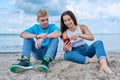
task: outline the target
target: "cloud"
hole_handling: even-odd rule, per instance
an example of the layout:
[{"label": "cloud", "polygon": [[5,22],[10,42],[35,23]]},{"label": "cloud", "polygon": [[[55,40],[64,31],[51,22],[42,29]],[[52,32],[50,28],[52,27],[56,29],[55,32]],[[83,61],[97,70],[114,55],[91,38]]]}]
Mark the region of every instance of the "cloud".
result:
[{"label": "cloud", "polygon": [[108,6],[105,12],[107,15],[116,17],[120,17],[120,2],[116,3],[114,3],[110,5],[109,4],[109,8]]},{"label": "cloud", "polygon": [[115,1],[111,0],[98,0],[100,1],[96,0],[90,0],[92,1],[88,0],[81,0],[78,2],[71,1],[69,4],[68,6],[67,4],[67,9],[72,10],[76,15],[79,19],[96,19],[101,18],[106,19],[106,17],[109,21],[109,18],[114,17],[119,17],[119,18],[114,18],[117,19],[119,21],[120,17],[120,13],[119,15],[120,11],[120,1],[118,0],[113,0]]},{"label": "cloud", "polygon": [[21,10],[20,12],[16,14],[16,13],[5,12],[1,12],[0,15],[3,15],[1,16],[0,17],[0,24],[1,22],[0,27],[1,25],[0,29],[0,33],[19,33],[23,31],[25,29],[29,27],[29,26],[34,24],[35,22],[36,24],[36,20],[35,16],[30,15],[32,16],[23,13]]},{"label": "cloud", "polygon": [[36,14],[36,12],[40,9],[44,9],[48,10],[49,14],[50,15],[52,16],[55,15],[53,16],[60,15],[62,11],[66,10],[67,0],[66,1],[62,0],[46,0],[48,1],[44,0],[16,0],[16,7],[21,10],[23,10],[24,13],[31,14]]},{"label": "cloud", "polygon": [[91,32],[96,33],[119,33],[120,27],[120,14],[119,16],[120,10],[120,1],[118,0],[65,0],[67,1],[61,0],[48,0],[50,1],[42,0],[8,0],[7,2],[3,2],[2,5],[2,7],[0,7],[0,15],[3,15],[1,16],[0,17],[0,33],[19,33],[25,29],[29,27],[35,23],[36,23],[36,12],[40,9],[44,9],[48,10],[50,16],[49,17],[50,23],[54,23],[59,26],[60,24],[60,16],[62,12],[67,10],[71,10],[75,13],[77,20],[78,18],[78,23],[82,23],[88,25],[89,28]]}]

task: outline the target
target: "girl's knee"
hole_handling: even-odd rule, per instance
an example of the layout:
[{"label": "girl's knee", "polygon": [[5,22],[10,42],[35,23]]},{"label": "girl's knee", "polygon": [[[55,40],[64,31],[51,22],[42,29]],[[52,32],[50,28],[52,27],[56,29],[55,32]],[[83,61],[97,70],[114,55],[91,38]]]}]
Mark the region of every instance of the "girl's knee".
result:
[{"label": "girl's knee", "polygon": [[70,60],[68,59],[72,56],[68,55],[70,54],[66,52],[65,54],[64,52],[64,59],[66,60]]},{"label": "girl's knee", "polygon": [[102,44],[103,46],[103,41],[99,40],[94,43],[97,45],[98,45]]},{"label": "girl's knee", "polygon": [[102,43],[104,42],[100,40],[97,40],[96,43],[99,43],[97,44]]}]

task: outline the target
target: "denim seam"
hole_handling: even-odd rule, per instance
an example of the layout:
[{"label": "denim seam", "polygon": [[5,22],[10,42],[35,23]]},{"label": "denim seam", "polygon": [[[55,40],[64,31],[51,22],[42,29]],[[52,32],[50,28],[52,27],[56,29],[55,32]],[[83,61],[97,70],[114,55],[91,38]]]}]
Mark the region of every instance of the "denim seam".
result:
[{"label": "denim seam", "polygon": [[46,55],[43,57],[50,57],[51,61],[53,61],[53,59],[50,55]]},{"label": "denim seam", "polygon": [[86,59],[84,63],[87,64],[89,60],[89,57],[86,57]]},{"label": "denim seam", "polygon": [[106,59],[106,56],[102,56],[98,58],[98,60],[102,59]]}]

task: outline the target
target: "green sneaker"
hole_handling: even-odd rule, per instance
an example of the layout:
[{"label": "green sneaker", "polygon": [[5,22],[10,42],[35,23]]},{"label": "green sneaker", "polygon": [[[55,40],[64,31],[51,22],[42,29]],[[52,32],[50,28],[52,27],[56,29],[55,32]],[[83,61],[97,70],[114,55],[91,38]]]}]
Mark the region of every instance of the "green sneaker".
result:
[{"label": "green sneaker", "polygon": [[44,57],[44,59],[46,62],[50,62],[50,58],[48,57]]},{"label": "green sneaker", "polygon": [[49,62],[48,62],[44,60],[43,60],[41,64],[38,68],[40,71],[49,72],[49,67],[48,69]]},{"label": "green sneaker", "polygon": [[32,63],[28,60],[24,58],[23,58],[20,60],[21,62],[17,64],[14,64],[11,66],[10,67],[11,72],[16,73],[23,72],[24,71],[33,69]]}]

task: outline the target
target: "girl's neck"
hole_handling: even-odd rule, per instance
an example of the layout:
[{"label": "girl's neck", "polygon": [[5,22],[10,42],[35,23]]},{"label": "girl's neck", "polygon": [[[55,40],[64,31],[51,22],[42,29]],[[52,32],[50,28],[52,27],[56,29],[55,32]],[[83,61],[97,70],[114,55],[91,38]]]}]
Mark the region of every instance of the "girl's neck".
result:
[{"label": "girl's neck", "polygon": [[74,32],[76,29],[76,25],[74,25],[70,28],[68,29],[72,32]]}]

